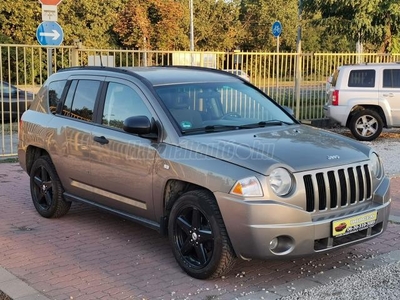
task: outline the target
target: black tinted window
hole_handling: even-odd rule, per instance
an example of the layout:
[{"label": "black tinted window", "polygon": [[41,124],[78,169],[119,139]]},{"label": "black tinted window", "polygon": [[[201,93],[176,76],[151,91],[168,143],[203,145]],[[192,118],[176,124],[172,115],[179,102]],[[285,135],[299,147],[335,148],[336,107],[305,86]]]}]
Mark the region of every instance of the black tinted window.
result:
[{"label": "black tinted window", "polygon": [[400,88],[400,69],[388,69],[383,71],[383,87],[386,88]]},{"label": "black tinted window", "polygon": [[49,105],[50,111],[54,114],[56,113],[57,107],[60,102],[62,94],[66,84],[66,80],[62,80],[64,81],[59,81],[51,82],[49,85],[48,97],[49,101]]},{"label": "black tinted window", "polygon": [[350,74],[348,84],[349,87],[374,87],[375,85],[375,70],[354,70],[350,72]]},{"label": "black tinted window", "polygon": [[63,110],[63,115],[69,116],[87,121],[92,121],[94,107],[97,96],[100,86],[100,81],[92,80],[81,80],[77,81],[72,82],[67,95]]}]

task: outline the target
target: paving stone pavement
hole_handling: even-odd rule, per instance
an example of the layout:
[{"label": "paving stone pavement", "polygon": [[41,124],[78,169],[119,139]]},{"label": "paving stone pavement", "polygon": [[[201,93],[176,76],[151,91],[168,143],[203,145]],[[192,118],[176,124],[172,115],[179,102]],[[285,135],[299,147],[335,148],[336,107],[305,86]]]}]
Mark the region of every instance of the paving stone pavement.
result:
[{"label": "paving stone pavement", "polygon": [[66,300],[71,299],[219,299],[278,299],[282,293],[282,289],[286,293],[295,287],[300,288],[310,286],[317,276],[321,282],[334,278],[339,278],[357,271],[357,265],[364,266],[378,257],[390,257],[391,253],[398,253],[400,247],[400,178],[392,178],[392,208],[391,221],[386,232],[377,238],[354,246],[311,257],[286,260],[263,261],[255,260],[249,262],[239,260],[234,268],[226,277],[210,280],[197,280],[186,275],[176,263],[166,238],[147,228],[83,204],[73,204],[69,214],[59,219],[46,219],[39,216],[33,206],[29,190],[29,179],[17,163],[1,163],[0,171],[0,289],[15,300],[48,299]]}]

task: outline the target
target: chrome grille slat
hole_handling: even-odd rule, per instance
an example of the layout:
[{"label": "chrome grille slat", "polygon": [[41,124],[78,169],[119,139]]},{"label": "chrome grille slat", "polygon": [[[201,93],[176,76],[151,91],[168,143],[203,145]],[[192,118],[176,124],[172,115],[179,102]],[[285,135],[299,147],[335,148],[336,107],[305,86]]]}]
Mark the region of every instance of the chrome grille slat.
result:
[{"label": "chrome grille slat", "polygon": [[306,193],[306,210],[309,212],[325,211],[353,205],[370,199],[372,194],[372,183],[368,164],[364,164],[362,165],[353,165],[343,168],[310,174],[303,175],[303,179]]}]

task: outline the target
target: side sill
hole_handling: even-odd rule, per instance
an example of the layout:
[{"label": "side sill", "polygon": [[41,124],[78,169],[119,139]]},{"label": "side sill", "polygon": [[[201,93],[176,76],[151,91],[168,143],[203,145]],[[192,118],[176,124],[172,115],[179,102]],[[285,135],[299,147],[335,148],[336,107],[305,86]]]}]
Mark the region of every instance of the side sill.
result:
[{"label": "side sill", "polygon": [[68,193],[64,193],[63,195],[64,197],[67,201],[84,203],[101,209],[118,216],[131,221],[135,222],[139,224],[157,231],[157,232],[162,233],[160,224],[157,223],[153,221],[143,218],[118,210],[97,203],[83,198],[78,197]]}]

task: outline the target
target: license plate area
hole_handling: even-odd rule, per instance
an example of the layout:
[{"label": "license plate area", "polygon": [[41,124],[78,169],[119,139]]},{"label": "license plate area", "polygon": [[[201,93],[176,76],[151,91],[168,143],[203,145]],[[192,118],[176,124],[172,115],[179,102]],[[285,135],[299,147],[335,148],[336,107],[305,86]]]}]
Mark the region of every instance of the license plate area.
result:
[{"label": "license plate area", "polygon": [[374,211],[367,213],[347,218],[336,220],[332,222],[332,237],[338,237],[354,233],[368,228],[373,226],[376,222],[377,218],[377,211]]}]

